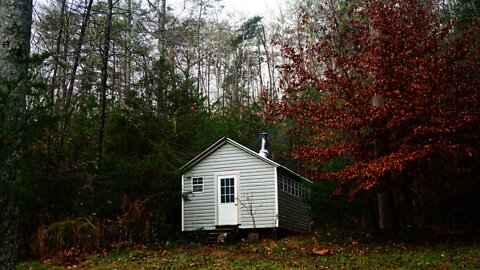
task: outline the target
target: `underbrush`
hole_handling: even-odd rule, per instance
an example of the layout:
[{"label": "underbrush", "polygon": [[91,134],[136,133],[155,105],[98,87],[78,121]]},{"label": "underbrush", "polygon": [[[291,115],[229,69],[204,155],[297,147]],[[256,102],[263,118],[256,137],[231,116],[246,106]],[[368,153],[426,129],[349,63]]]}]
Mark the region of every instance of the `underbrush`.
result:
[{"label": "underbrush", "polygon": [[377,242],[359,239],[341,237],[335,241],[334,235],[324,235],[292,236],[277,240],[273,239],[264,239],[258,242],[242,242],[224,245],[207,245],[192,243],[167,243],[154,249],[140,247],[116,252],[92,254],[75,263],[61,268],[54,265],[52,261],[24,263],[17,268],[23,270],[63,269],[68,268],[101,270],[103,269],[184,269],[193,267],[199,269],[480,269],[480,246],[475,243],[452,242],[436,243],[427,242],[409,243],[398,241],[383,241]]},{"label": "underbrush", "polygon": [[64,219],[40,226],[32,236],[28,244],[30,249],[28,253],[28,258],[37,258],[41,261],[48,261],[54,264],[69,265],[78,263],[89,254],[99,254],[112,253],[135,248],[140,245],[156,246],[173,235],[166,219],[165,214],[157,205],[161,201],[160,194],[155,194],[142,199],[129,200],[125,197],[118,215],[111,219],[99,217],[95,214],[76,217],[65,217]]}]

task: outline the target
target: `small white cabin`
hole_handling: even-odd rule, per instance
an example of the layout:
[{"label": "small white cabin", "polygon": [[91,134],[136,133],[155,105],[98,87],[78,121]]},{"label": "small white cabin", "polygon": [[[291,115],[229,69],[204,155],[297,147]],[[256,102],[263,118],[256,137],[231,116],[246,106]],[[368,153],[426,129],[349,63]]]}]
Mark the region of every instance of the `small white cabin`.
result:
[{"label": "small white cabin", "polygon": [[279,228],[299,232],[308,232],[310,228],[310,220],[307,214],[309,208],[305,203],[305,198],[309,193],[309,181],[294,172],[267,158],[267,152],[264,147],[266,138],[262,139],[262,150],[257,153],[238,143],[225,137],[215,143],[185,165],[180,169],[184,172],[182,176],[182,231],[207,230],[214,230],[223,226],[236,226],[240,229]]}]

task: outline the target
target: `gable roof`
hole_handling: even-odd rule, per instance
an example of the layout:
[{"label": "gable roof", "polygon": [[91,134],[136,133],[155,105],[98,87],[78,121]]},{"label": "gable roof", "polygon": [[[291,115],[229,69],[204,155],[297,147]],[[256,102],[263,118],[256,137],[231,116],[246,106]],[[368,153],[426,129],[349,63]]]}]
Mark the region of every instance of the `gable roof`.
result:
[{"label": "gable roof", "polygon": [[260,155],[256,152],[227,137],[223,137],[191,160],[181,167],[178,171],[181,171],[193,166],[208,156],[222,146],[228,143],[229,144],[253,156],[254,157],[259,159],[275,167],[279,167],[293,174],[306,181],[312,182],[306,178],[283,166],[268,158],[264,157]]}]

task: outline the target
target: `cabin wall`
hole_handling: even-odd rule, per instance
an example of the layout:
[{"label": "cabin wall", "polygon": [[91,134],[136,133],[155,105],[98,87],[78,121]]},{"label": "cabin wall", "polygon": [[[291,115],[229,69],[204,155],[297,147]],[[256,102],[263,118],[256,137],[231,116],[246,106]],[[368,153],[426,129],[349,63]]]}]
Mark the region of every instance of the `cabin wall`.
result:
[{"label": "cabin wall", "polygon": [[[285,229],[293,231],[302,232],[310,232],[310,219],[308,214],[309,208],[305,202],[305,198],[293,195],[293,194],[283,191],[279,185],[278,189],[279,227]],[[289,178],[300,183],[300,179],[290,176]],[[283,175],[280,171],[278,174],[279,179]]]},{"label": "cabin wall", "polygon": [[[275,166],[272,165],[230,144],[226,143],[192,167],[192,169],[183,175],[183,185],[182,190],[184,193],[192,191],[192,177],[203,177],[204,189],[202,193],[193,193],[188,196],[189,200],[183,202],[183,231],[191,231],[199,229],[210,230],[215,229],[216,221],[216,180],[213,175],[225,172],[238,172],[240,185],[237,196],[239,199],[239,218],[240,228],[253,228],[253,224],[251,216],[247,208],[252,205],[257,228],[266,228],[275,227],[277,219],[275,189],[276,185],[275,178]],[[252,199],[250,202],[246,200],[247,193]]]}]

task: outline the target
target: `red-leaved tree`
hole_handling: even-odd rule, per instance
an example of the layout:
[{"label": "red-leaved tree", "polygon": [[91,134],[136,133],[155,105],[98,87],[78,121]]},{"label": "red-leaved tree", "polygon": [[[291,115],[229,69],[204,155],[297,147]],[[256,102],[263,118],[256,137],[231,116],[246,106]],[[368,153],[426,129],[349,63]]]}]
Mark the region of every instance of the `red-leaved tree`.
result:
[{"label": "red-leaved tree", "polygon": [[[382,0],[369,0],[343,7],[343,17],[333,13],[314,30],[310,27],[314,20],[306,13],[301,16],[299,37],[312,36],[312,32],[318,37],[315,41],[284,44],[282,51],[285,63],[281,68],[283,72],[282,88],[284,95],[278,110],[281,119],[289,119],[295,123],[293,132],[304,135],[304,142],[294,146],[294,156],[306,161],[305,169],[312,179],[338,179],[342,184],[342,189],[352,195],[361,190],[371,190],[378,194],[380,228],[392,227],[391,206],[384,195],[411,187],[415,182],[428,180],[431,175],[441,172],[466,170],[479,165],[480,119],[479,93],[480,77],[480,48],[477,23],[465,32],[460,32],[453,21],[443,25],[435,13],[435,6],[427,1],[411,0],[386,1]],[[322,170],[323,165],[340,160],[347,160],[346,165],[337,170],[326,172]]]}]

